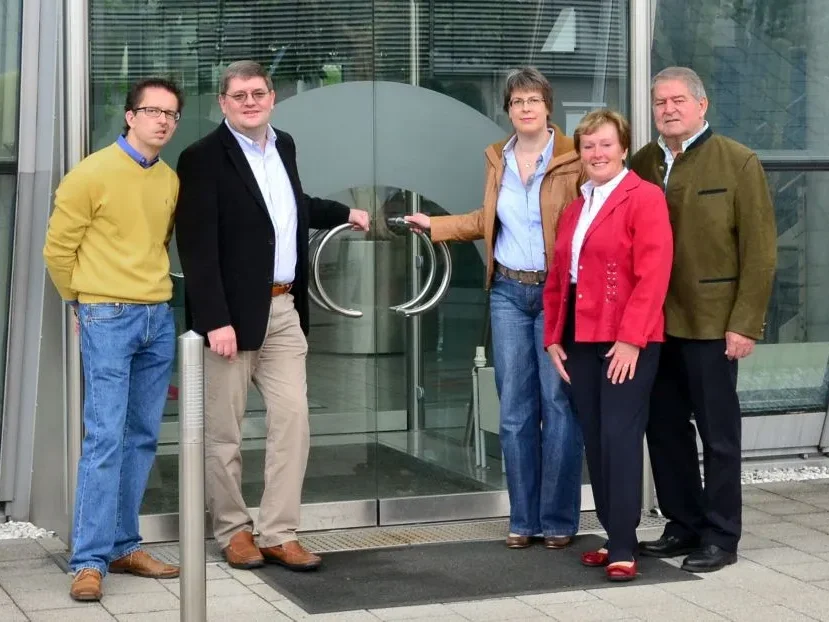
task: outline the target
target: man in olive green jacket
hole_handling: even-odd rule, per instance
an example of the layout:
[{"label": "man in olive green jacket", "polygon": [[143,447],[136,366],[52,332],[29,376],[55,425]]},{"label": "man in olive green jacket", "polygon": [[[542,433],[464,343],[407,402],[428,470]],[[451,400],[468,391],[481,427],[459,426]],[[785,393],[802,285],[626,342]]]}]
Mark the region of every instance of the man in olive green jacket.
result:
[{"label": "man in olive green jacket", "polygon": [[[662,557],[689,554],[681,567],[692,572],[711,572],[735,562],[741,531],[741,417],[737,391],[737,361],[751,354],[756,340],[762,338],[776,261],[776,225],[765,175],[757,156],[745,146],[712,132],[705,119],[708,102],[699,75],[687,68],[671,67],[654,76],[651,90],[654,119],[660,137],[633,156],[631,168],[643,178],[665,188],[674,237],[674,263],[665,309],[667,334],[653,391],[647,435],[660,508],[669,521],[659,540],[640,543],[641,554]],[[706,487],[701,483],[692,413],[703,444]]]}]

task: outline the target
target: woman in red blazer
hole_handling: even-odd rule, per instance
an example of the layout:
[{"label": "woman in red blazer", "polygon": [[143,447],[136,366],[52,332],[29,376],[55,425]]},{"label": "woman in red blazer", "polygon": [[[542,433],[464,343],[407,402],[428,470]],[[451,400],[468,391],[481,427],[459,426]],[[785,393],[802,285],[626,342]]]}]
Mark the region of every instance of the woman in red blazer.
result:
[{"label": "woman in red blazer", "polygon": [[602,549],[583,553],[582,562],[589,566],[603,566],[610,581],[627,581],[636,577],[637,528],[640,516],[644,434],[647,422],[649,399],[664,335],[663,307],[671,270],[673,246],[667,205],[662,190],[624,167],[630,143],[629,125],[620,114],[606,109],[587,114],[573,134],[588,180],[581,188],[582,197],[569,204],[559,221],[553,264],[544,290],[545,346],[560,376],[570,384],[571,398],[583,430],[587,460],[598,517],[609,537]]}]

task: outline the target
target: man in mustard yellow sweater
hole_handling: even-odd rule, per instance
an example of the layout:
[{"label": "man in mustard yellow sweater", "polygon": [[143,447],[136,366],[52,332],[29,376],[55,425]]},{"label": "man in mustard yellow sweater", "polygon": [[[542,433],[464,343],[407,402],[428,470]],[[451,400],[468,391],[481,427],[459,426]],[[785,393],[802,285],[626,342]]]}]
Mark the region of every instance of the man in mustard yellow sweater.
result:
[{"label": "man in mustard yellow sweater", "polygon": [[140,548],[139,510],[154,457],[175,351],[175,329],[169,301],[172,293],[167,246],[170,239],[179,184],[175,172],[159,158],[160,149],[172,138],[184,103],[177,85],[163,79],[147,79],[134,84],[126,97],[124,133],[113,144],[87,157],[64,177],[55,194],[55,207],[48,226],[44,255],[49,274],[62,298],[74,307],[79,323],[84,379],[84,438],[77,476],[70,566],[74,574],[70,595],[74,600],[97,601],[102,597],[101,582],[107,570],[157,578],[178,577],[178,568],[156,560]]}]

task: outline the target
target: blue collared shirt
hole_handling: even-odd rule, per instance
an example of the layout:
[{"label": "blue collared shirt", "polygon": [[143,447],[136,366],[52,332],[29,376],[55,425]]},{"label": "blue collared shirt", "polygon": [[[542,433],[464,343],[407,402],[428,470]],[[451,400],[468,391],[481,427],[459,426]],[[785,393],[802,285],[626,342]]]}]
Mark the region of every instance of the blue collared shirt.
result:
[{"label": "blue collared shirt", "polygon": [[514,152],[516,137],[511,138],[503,149],[505,168],[497,203],[497,214],[500,226],[494,249],[495,260],[503,266],[516,270],[543,271],[547,269],[540,206],[540,187],[547,167],[552,157],[554,133],[551,129],[549,140],[536,162],[535,170],[528,178],[526,184],[522,182]]},{"label": "blue collared shirt", "polygon": [[159,156],[157,156],[153,159],[149,160],[129,144],[124,135],[119,135],[119,136],[116,142],[131,158],[143,168],[149,168],[159,161]]},{"label": "blue collared shirt", "polygon": [[[667,188],[668,180],[673,165],[675,160],[673,153],[665,142],[661,134],[658,138],[657,142],[665,154],[665,174],[662,187]],[[681,152],[685,152],[689,146],[695,142],[709,127],[708,121],[705,121],[703,127],[695,134],[688,139],[682,142],[681,147]]]},{"label": "blue collared shirt", "polygon": [[297,255],[297,210],[296,199],[286,169],[276,148],[277,137],[273,128],[268,124],[264,152],[256,141],[237,131],[225,119],[225,124],[237,140],[254,175],[270,216],[275,235],[274,283],[292,283],[295,278]]}]

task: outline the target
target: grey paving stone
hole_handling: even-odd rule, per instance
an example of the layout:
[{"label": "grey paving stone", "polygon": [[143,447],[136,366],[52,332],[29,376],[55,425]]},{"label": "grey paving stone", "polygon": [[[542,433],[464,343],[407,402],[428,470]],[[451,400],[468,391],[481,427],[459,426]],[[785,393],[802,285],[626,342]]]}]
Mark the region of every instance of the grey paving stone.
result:
[{"label": "grey paving stone", "polygon": [[818,535],[822,533],[807,527],[787,522],[781,517],[779,522],[770,524],[763,524],[746,526],[744,530],[749,533],[765,538],[774,539],[781,535],[802,536]]},{"label": "grey paving stone", "polygon": [[23,614],[23,613],[19,608],[14,605],[0,605],[0,619],[4,622],[28,622],[29,618]]},{"label": "grey paving stone", "polygon": [[71,576],[64,573],[48,573],[40,575],[25,574],[0,578],[0,583],[11,595],[17,592],[40,591],[61,591],[68,590],[71,584]]},{"label": "grey paving stone", "polygon": [[740,556],[766,566],[772,565],[783,564],[813,563],[821,561],[820,558],[790,547],[785,547],[780,546],[773,548],[746,550],[740,551]]},{"label": "grey paving stone", "polygon": [[728,619],[718,614],[692,604],[688,603],[684,606],[670,606],[665,608],[645,606],[636,608],[624,609],[625,614],[633,615],[637,618],[646,622],[710,622],[726,620]]},{"label": "grey paving stone", "polygon": [[116,619],[120,622],[180,622],[180,611],[178,609],[174,610],[147,613],[125,614],[116,616]]},{"label": "grey paving stone", "polygon": [[778,604],[766,607],[747,607],[742,609],[725,611],[723,614],[727,619],[733,622],[814,622],[815,618],[810,617]]},{"label": "grey paving stone", "polygon": [[772,602],[746,589],[732,587],[727,589],[702,591],[682,595],[682,599],[705,609],[724,615],[727,611],[749,607],[764,607],[773,606]]},{"label": "grey paving stone", "polygon": [[797,549],[811,554],[820,553],[825,553],[829,552],[829,534],[823,534],[818,536],[806,536],[799,538],[795,537],[787,538],[780,538],[777,540]]},{"label": "grey paving stone", "polygon": [[29,539],[16,539],[14,540],[3,540],[0,549],[0,562],[14,562],[28,559],[47,558],[51,554],[38,544],[37,541]]},{"label": "grey paving stone", "polygon": [[645,603],[655,606],[683,605],[683,599],[662,589],[656,585],[637,585],[635,583],[621,587],[610,587],[586,591],[591,595],[610,603],[620,608],[640,607]]},{"label": "grey paving stone", "polygon": [[84,607],[80,608],[39,611],[30,613],[29,617],[32,622],[100,622],[113,621],[116,619],[101,606],[96,604],[88,604]]},{"label": "grey paving stone", "polygon": [[762,507],[762,511],[768,514],[780,516],[795,514],[820,513],[825,511],[822,508],[798,501],[790,500],[785,501],[764,503]]},{"label": "grey paving stone", "polygon": [[818,513],[798,514],[785,516],[786,521],[808,527],[825,533],[829,533],[829,512],[824,511],[821,509]]},{"label": "grey paving stone", "polygon": [[441,604],[429,604],[427,605],[373,609],[368,611],[380,620],[387,621],[409,620],[421,618],[441,618],[452,615],[458,615],[445,605]]},{"label": "grey paving stone", "polygon": [[258,584],[248,585],[249,590],[269,602],[275,602],[287,599],[286,597],[274,588],[264,583],[262,584]]},{"label": "grey paving stone", "polygon": [[133,613],[141,613],[170,610],[178,608],[180,601],[171,593],[165,591],[148,594],[105,594],[101,602],[105,609],[115,615]]},{"label": "grey paving stone", "polygon": [[77,602],[71,599],[69,595],[69,583],[67,582],[66,586],[63,590],[55,591],[30,591],[15,593],[14,599],[16,604],[26,613],[37,611],[55,609],[66,609],[84,607],[90,606],[88,603]]},{"label": "grey paving stone", "polygon": [[163,581],[123,574],[109,574],[104,578],[103,590],[106,595],[129,594],[145,594],[159,592],[167,593]]},{"label": "grey paving stone", "polygon": [[243,618],[248,619],[248,614],[259,613],[274,613],[274,607],[265,600],[252,593],[248,595],[239,595],[207,598],[207,608],[209,617],[216,616],[225,616],[224,620],[239,619]]},{"label": "grey paving stone", "polygon": [[744,533],[741,538],[739,544],[739,550],[741,551],[746,550],[768,548],[772,548],[780,545],[769,539],[750,533]]},{"label": "grey paving stone", "polygon": [[756,508],[744,506],[742,512],[742,517],[743,525],[746,526],[763,524],[780,523],[780,517],[766,512]]},{"label": "grey paving stone", "polygon": [[816,582],[812,583],[812,585],[820,588],[825,590],[829,590],[829,581],[818,581],[820,582]]},{"label": "grey paving stone", "polygon": [[13,604],[11,597],[7,593],[7,592],[0,588],[0,607]]},{"label": "grey paving stone", "polygon": [[39,546],[51,554],[58,554],[67,552],[69,550],[67,545],[63,541],[56,537],[50,537],[48,538],[41,538],[36,540]]},{"label": "grey paving stone", "polygon": [[[230,596],[240,596],[253,594],[247,586],[231,578],[226,579],[206,580],[206,588],[207,598]],[[176,582],[167,587],[169,591],[180,598],[180,583]]]},{"label": "grey paving stone", "polygon": [[245,585],[252,585],[264,583],[264,580],[258,575],[248,570],[243,570],[232,568],[222,561],[216,567],[234,579]]},{"label": "grey paving stone", "polygon": [[[499,599],[446,604],[448,608],[473,622],[484,622],[522,618],[527,618],[538,615],[543,608],[534,608],[514,598]],[[566,606],[575,607],[579,604],[572,604]]]},{"label": "grey paving stone", "polygon": [[19,561],[9,562],[0,562],[0,585],[7,577],[12,577],[26,575],[36,575],[40,576],[47,573],[58,574],[66,574],[51,558],[34,558],[32,559],[24,559]]},{"label": "grey paving stone", "polygon": [[829,580],[829,561],[822,561],[814,563],[780,564],[774,568],[779,572],[806,582]]},{"label": "grey paving stone", "polygon": [[758,506],[759,508],[763,503],[772,502],[778,502],[786,498],[776,493],[753,486],[742,486],[742,500],[744,505]]},{"label": "grey paving stone", "polygon": [[829,493],[822,491],[811,491],[789,495],[794,500],[826,509],[829,509]]},{"label": "grey paving stone", "polygon": [[[628,610],[620,608],[607,601],[598,600],[592,601],[539,606],[539,609],[545,614],[561,622],[588,622],[623,619],[633,617],[637,617]],[[497,620],[499,618],[489,618]]]},{"label": "grey paving stone", "polygon": [[537,608],[548,605],[553,605],[565,603],[586,602],[598,600],[594,595],[582,590],[569,591],[521,596],[515,597],[519,600],[535,608]]}]

